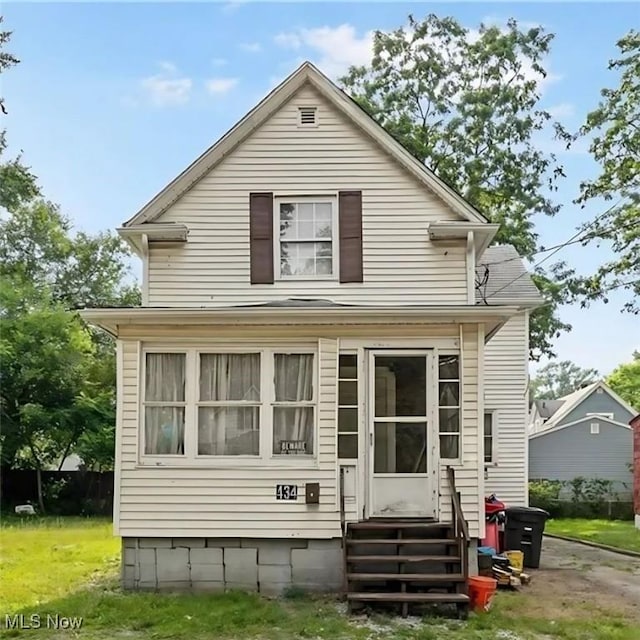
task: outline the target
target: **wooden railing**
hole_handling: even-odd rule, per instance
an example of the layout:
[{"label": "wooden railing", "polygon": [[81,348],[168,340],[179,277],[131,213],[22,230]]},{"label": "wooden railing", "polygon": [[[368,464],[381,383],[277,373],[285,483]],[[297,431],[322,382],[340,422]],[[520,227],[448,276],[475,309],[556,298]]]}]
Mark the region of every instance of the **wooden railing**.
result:
[{"label": "wooden railing", "polygon": [[461,555],[461,562],[463,575],[468,578],[468,546],[470,539],[468,527],[462,508],[459,494],[456,487],[454,467],[447,466],[447,476],[452,505],[452,515],[455,535],[459,542],[459,547]]}]

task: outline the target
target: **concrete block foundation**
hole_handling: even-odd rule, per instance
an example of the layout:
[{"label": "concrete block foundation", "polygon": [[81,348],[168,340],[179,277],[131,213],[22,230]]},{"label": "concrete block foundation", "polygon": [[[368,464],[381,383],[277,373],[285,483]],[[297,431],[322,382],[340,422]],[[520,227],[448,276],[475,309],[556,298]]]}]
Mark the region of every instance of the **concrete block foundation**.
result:
[{"label": "concrete block foundation", "polygon": [[296,586],[309,591],[334,591],[341,588],[343,575],[341,539],[315,540],[212,538],[122,538],[122,588],[131,590],[219,591],[233,589],[257,591],[266,595],[280,595],[289,587]]}]

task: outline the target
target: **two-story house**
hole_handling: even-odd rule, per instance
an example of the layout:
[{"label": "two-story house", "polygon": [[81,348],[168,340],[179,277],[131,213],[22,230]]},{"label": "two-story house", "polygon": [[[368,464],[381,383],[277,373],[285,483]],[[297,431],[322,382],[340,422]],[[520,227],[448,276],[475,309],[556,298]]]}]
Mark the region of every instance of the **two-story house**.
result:
[{"label": "two-story house", "polygon": [[[511,504],[526,504],[526,450],[528,313],[541,299],[516,252],[508,245],[488,248],[498,228],[417,160],[310,63],[303,64],[235,126],[118,230],[143,260],[143,305],[139,308],[86,310],[83,317],[112,334],[117,341],[118,391],[114,522],[123,543],[123,581],[125,588],[249,588],[274,593],[292,584],[311,589],[340,589],[347,571],[349,597],[357,601],[385,588],[401,601],[434,599],[425,589],[440,582],[449,601],[463,602],[467,553],[484,533],[484,492],[496,491]],[[373,576],[357,569],[356,549],[383,563]]]}]

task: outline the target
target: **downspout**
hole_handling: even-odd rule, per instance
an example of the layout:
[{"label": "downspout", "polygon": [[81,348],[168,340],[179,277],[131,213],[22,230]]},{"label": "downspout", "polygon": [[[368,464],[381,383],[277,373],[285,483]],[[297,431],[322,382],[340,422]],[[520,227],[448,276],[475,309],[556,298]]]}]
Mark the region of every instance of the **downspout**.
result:
[{"label": "downspout", "polygon": [[142,283],[141,298],[142,306],[148,306],[149,264],[149,242],[147,234],[142,234],[141,238],[142,244],[142,265],[143,269],[142,274]]},{"label": "downspout", "polygon": [[468,231],[467,236],[466,256],[467,278],[467,305],[475,305],[476,300],[475,297],[475,256],[474,231]]}]

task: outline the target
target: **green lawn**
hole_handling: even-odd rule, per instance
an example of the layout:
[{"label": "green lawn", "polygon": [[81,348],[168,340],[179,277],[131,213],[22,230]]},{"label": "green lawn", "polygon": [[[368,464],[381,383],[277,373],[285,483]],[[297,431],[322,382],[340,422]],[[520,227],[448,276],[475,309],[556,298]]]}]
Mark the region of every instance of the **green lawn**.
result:
[{"label": "green lawn", "polygon": [[545,531],[550,533],[603,544],[622,549],[640,552],[640,530],[635,527],[633,522],[621,521],[574,519],[553,519],[546,522]]},{"label": "green lawn", "polygon": [[110,524],[103,521],[68,520],[40,520],[32,525],[3,523],[0,532],[2,555],[2,575],[0,579],[0,613],[23,614],[27,622],[32,614],[38,614],[43,625],[47,614],[82,619],[81,629],[73,631],[5,629],[4,615],[0,619],[0,637],[37,637],[43,640],[74,638],[93,640],[129,639],[154,640],[170,639],[181,640],[292,640],[297,637],[318,640],[382,640],[389,637],[406,640],[638,640],[638,629],[629,620],[580,602],[568,611],[566,603],[550,613],[546,604],[525,589],[518,593],[499,593],[490,614],[474,615],[466,622],[440,617],[402,619],[383,615],[348,617],[344,604],[338,598],[301,596],[296,598],[272,600],[238,592],[210,595],[187,595],[144,593],[122,593],[117,585],[118,541],[112,537]]}]

